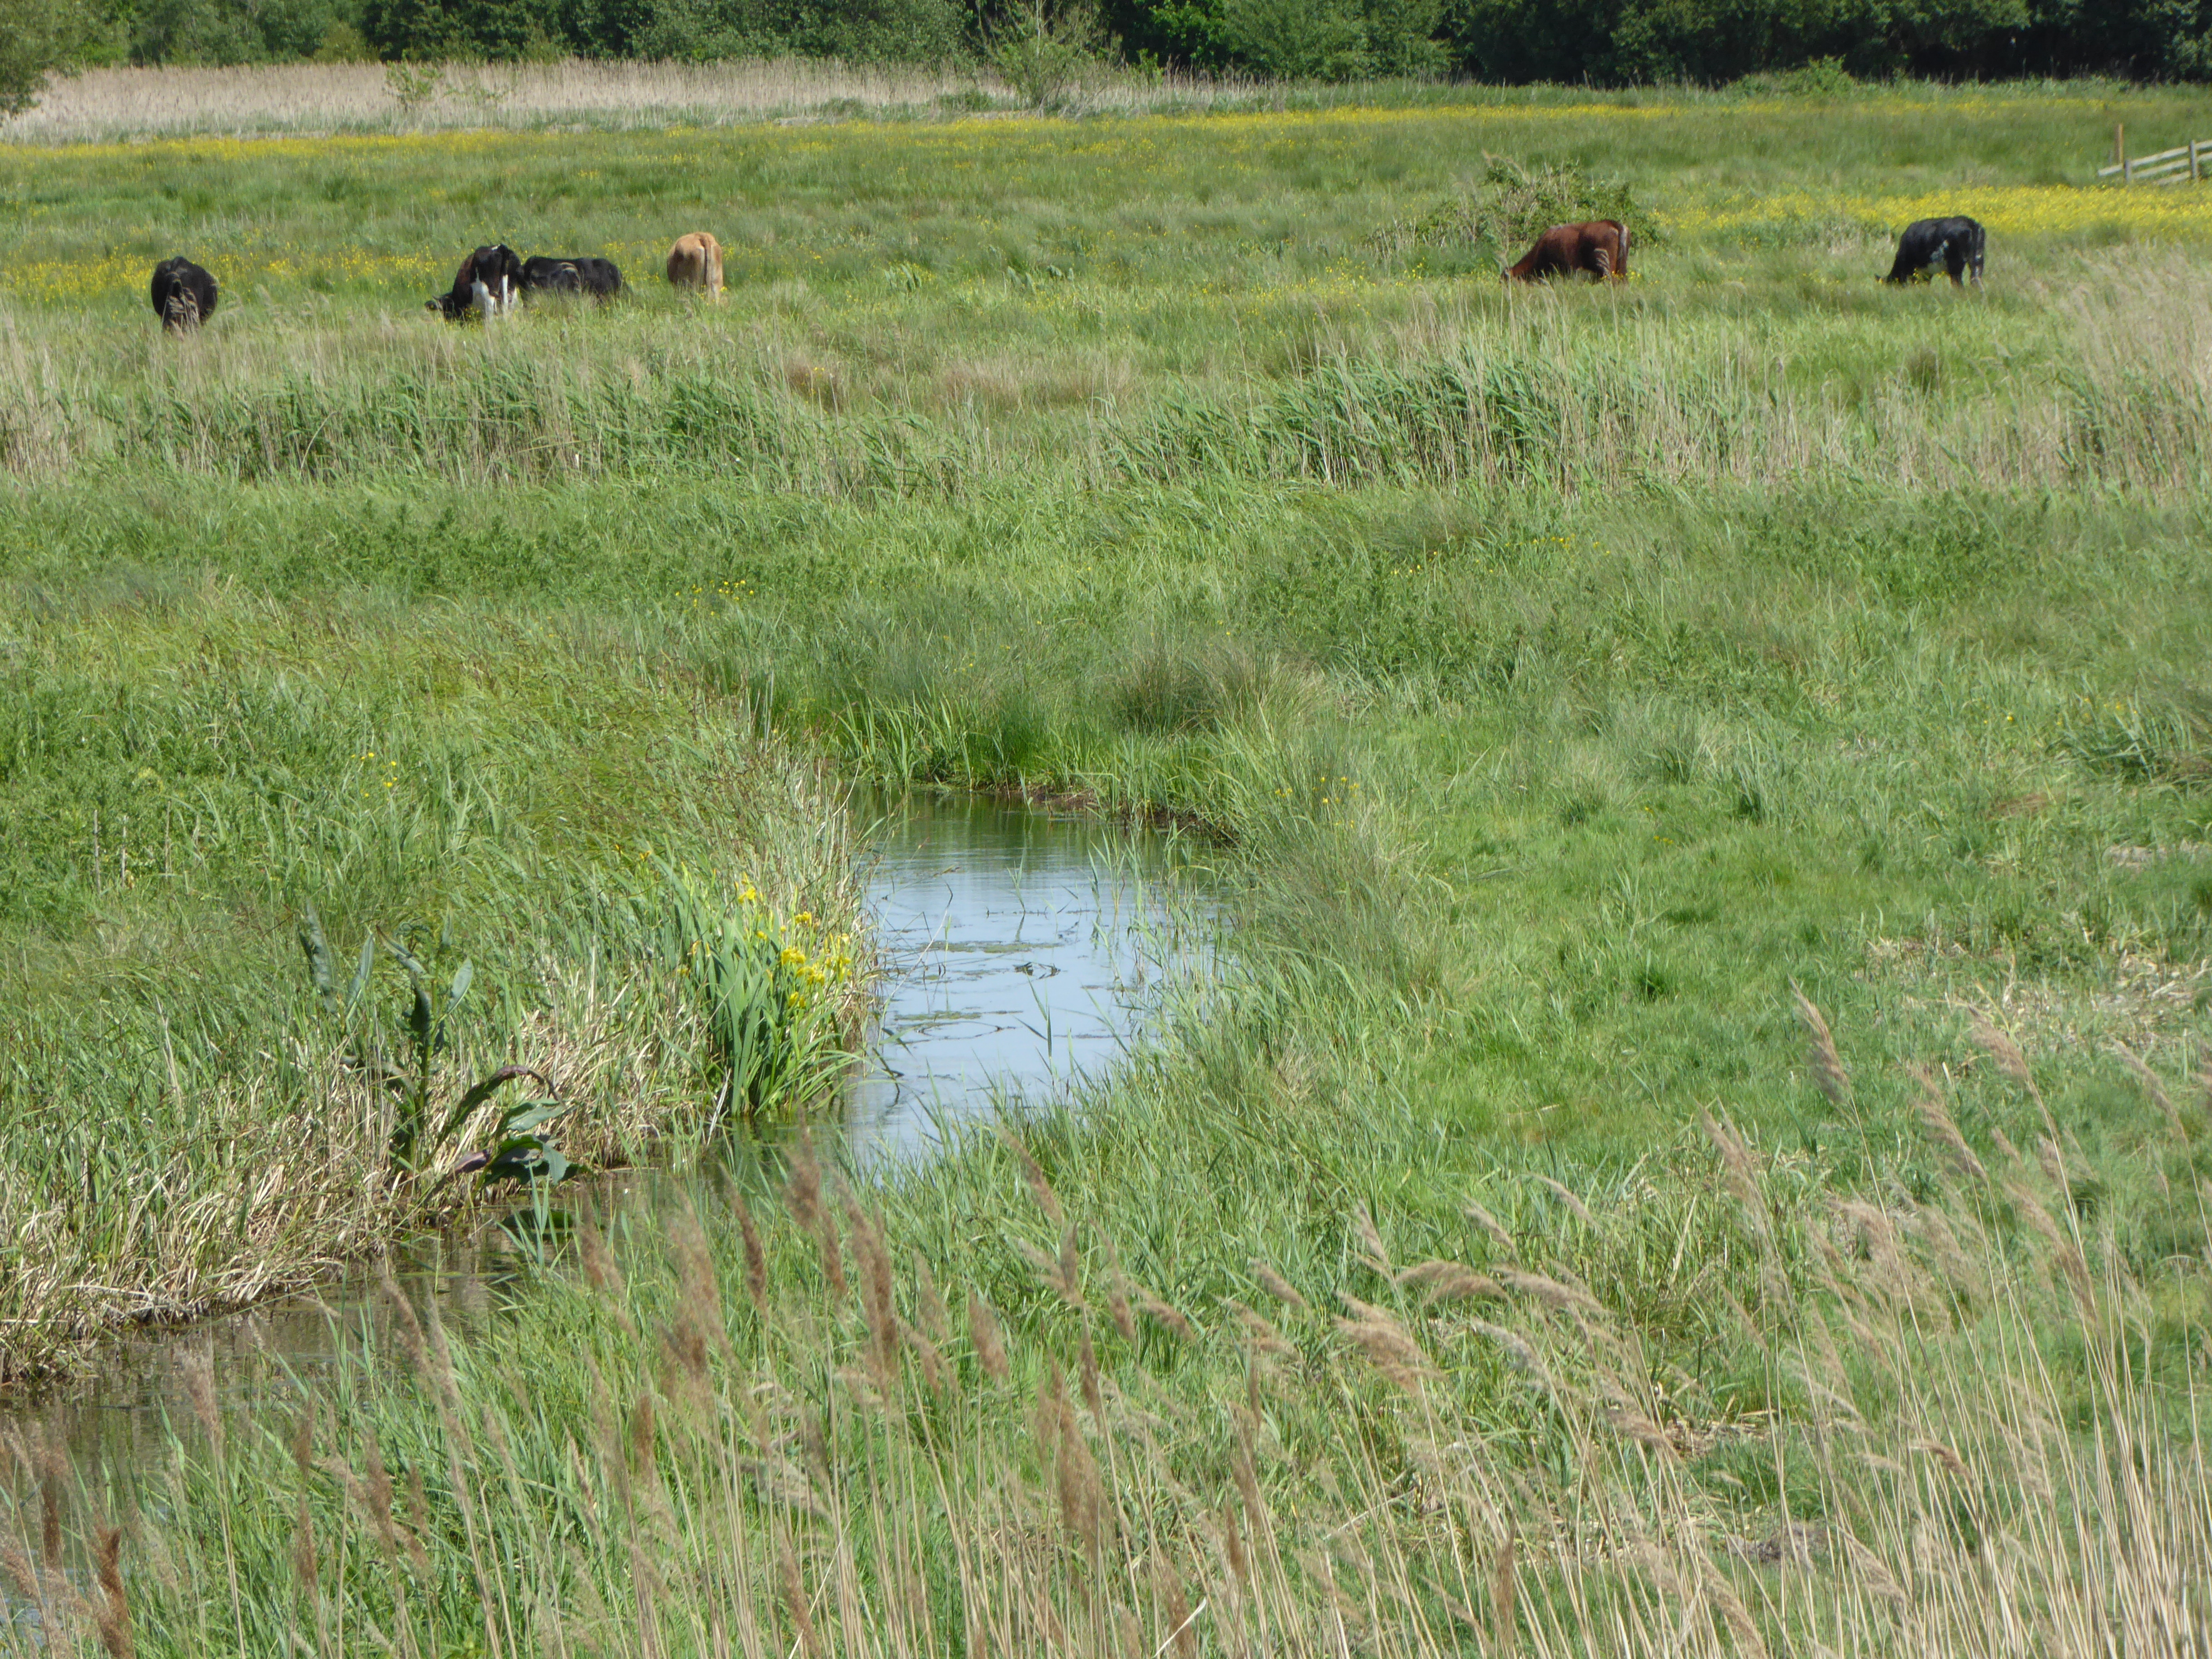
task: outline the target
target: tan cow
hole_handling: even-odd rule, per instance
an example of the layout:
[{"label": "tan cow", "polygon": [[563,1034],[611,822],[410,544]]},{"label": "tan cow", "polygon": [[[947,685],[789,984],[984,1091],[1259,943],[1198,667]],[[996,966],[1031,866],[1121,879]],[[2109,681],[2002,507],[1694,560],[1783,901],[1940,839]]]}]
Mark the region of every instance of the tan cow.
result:
[{"label": "tan cow", "polygon": [[712,234],[696,231],[679,237],[671,248],[666,264],[666,276],[672,285],[702,289],[708,298],[720,301],[723,292],[723,264],[720,246]]}]

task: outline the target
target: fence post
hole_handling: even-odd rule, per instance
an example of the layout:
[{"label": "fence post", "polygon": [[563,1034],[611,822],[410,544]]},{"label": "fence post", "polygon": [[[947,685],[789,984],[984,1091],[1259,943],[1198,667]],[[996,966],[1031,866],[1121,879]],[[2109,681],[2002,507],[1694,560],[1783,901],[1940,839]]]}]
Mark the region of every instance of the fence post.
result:
[{"label": "fence post", "polygon": [[2131,183],[2124,139],[2124,123],[2116,123],[2114,131],[2114,160],[2119,169],[2121,179],[2124,185]]},{"label": "fence post", "polygon": [[2190,176],[2192,182],[2198,182],[2201,179],[2199,152],[2201,141],[2191,140],[2189,146],[2190,155]]}]

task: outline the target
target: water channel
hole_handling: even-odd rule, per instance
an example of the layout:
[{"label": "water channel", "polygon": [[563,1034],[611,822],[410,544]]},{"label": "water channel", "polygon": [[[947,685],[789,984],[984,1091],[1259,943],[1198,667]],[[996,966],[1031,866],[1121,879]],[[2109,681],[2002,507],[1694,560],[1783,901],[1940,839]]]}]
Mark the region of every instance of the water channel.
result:
[{"label": "water channel", "polygon": [[[875,825],[864,871],[881,966],[880,1009],[867,1060],[844,1095],[842,1132],[848,1158],[859,1166],[927,1156],[949,1124],[1044,1101],[1114,1063],[1176,975],[1206,965],[1212,925],[1182,897],[1186,848],[1172,836],[1104,825],[1094,819],[976,798],[908,797],[862,802],[856,815]],[[226,1412],[279,1406],[301,1385],[327,1376],[364,1321],[382,1322],[366,1275],[179,1329],[122,1334],[109,1343],[88,1383],[63,1395],[0,1413],[0,1433],[61,1441],[82,1477],[122,1476],[166,1460],[172,1427],[188,1431],[184,1365],[206,1358]],[[495,1224],[471,1237],[441,1236],[417,1241],[398,1254],[411,1296],[437,1300],[442,1318],[463,1333],[498,1315],[502,1298],[527,1285]],[[694,1182],[695,1177],[647,1170],[617,1172],[591,1183],[598,1207],[652,1206]],[[738,1142],[731,1155],[750,1158],[757,1148]]]}]

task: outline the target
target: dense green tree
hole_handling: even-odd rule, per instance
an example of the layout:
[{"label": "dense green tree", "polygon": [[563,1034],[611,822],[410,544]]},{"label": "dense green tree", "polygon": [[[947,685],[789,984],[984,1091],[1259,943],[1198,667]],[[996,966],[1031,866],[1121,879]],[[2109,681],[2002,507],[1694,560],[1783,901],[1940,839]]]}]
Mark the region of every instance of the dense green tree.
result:
[{"label": "dense green tree", "polygon": [[[1720,82],[1831,60],[1853,76],[1922,75],[1953,78],[2093,73],[2149,79],[2212,79],[2212,0],[1097,0],[1097,38],[1110,55],[1197,69],[1326,79],[1374,75],[1460,74],[1491,82]],[[21,108],[54,64],[104,61],[230,63],[289,60],[367,46],[386,58],[503,59],[550,53],[708,59],[737,56],[832,55],[862,61],[930,61],[989,56],[1006,33],[1014,0],[0,0],[0,109]]]},{"label": "dense green tree", "polygon": [[561,43],[556,0],[364,0],[362,33],[383,58],[424,60],[465,59],[514,60],[538,54]]},{"label": "dense green tree", "polygon": [[98,18],[77,0],[0,0],[0,114],[15,114],[32,106],[52,74],[67,70],[78,62],[97,32]]},{"label": "dense green tree", "polygon": [[633,37],[647,55],[690,59],[781,55],[830,56],[862,62],[936,62],[961,55],[972,46],[967,27],[969,14],[951,0],[652,0],[652,15]]},{"label": "dense green tree", "polygon": [[357,0],[142,0],[125,24],[131,58],[143,63],[226,64],[311,58],[321,53],[337,31],[357,27]]}]

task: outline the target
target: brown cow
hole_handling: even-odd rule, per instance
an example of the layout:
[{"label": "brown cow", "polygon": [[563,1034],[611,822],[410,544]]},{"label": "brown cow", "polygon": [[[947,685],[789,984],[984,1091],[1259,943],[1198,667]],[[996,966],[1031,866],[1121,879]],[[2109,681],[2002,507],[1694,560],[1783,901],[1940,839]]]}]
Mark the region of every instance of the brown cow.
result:
[{"label": "brown cow", "polygon": [[710,233],[696,232],[680,236],[672,246],[667,259],[666,276],[672,285],[700,289],[710,299],[720,301],[723,292],[723,264],[721,250],[716,239]]},{"label": "brown cow", "polygon": [[1531,281],[1552,276],[1584,270],[1601,279],[1620,279],[1626,276],[1631,232],[1619,222],[1602,220],[1553,227],[1543,232],[1525,258],[1503,272],[1502,280]]}]

